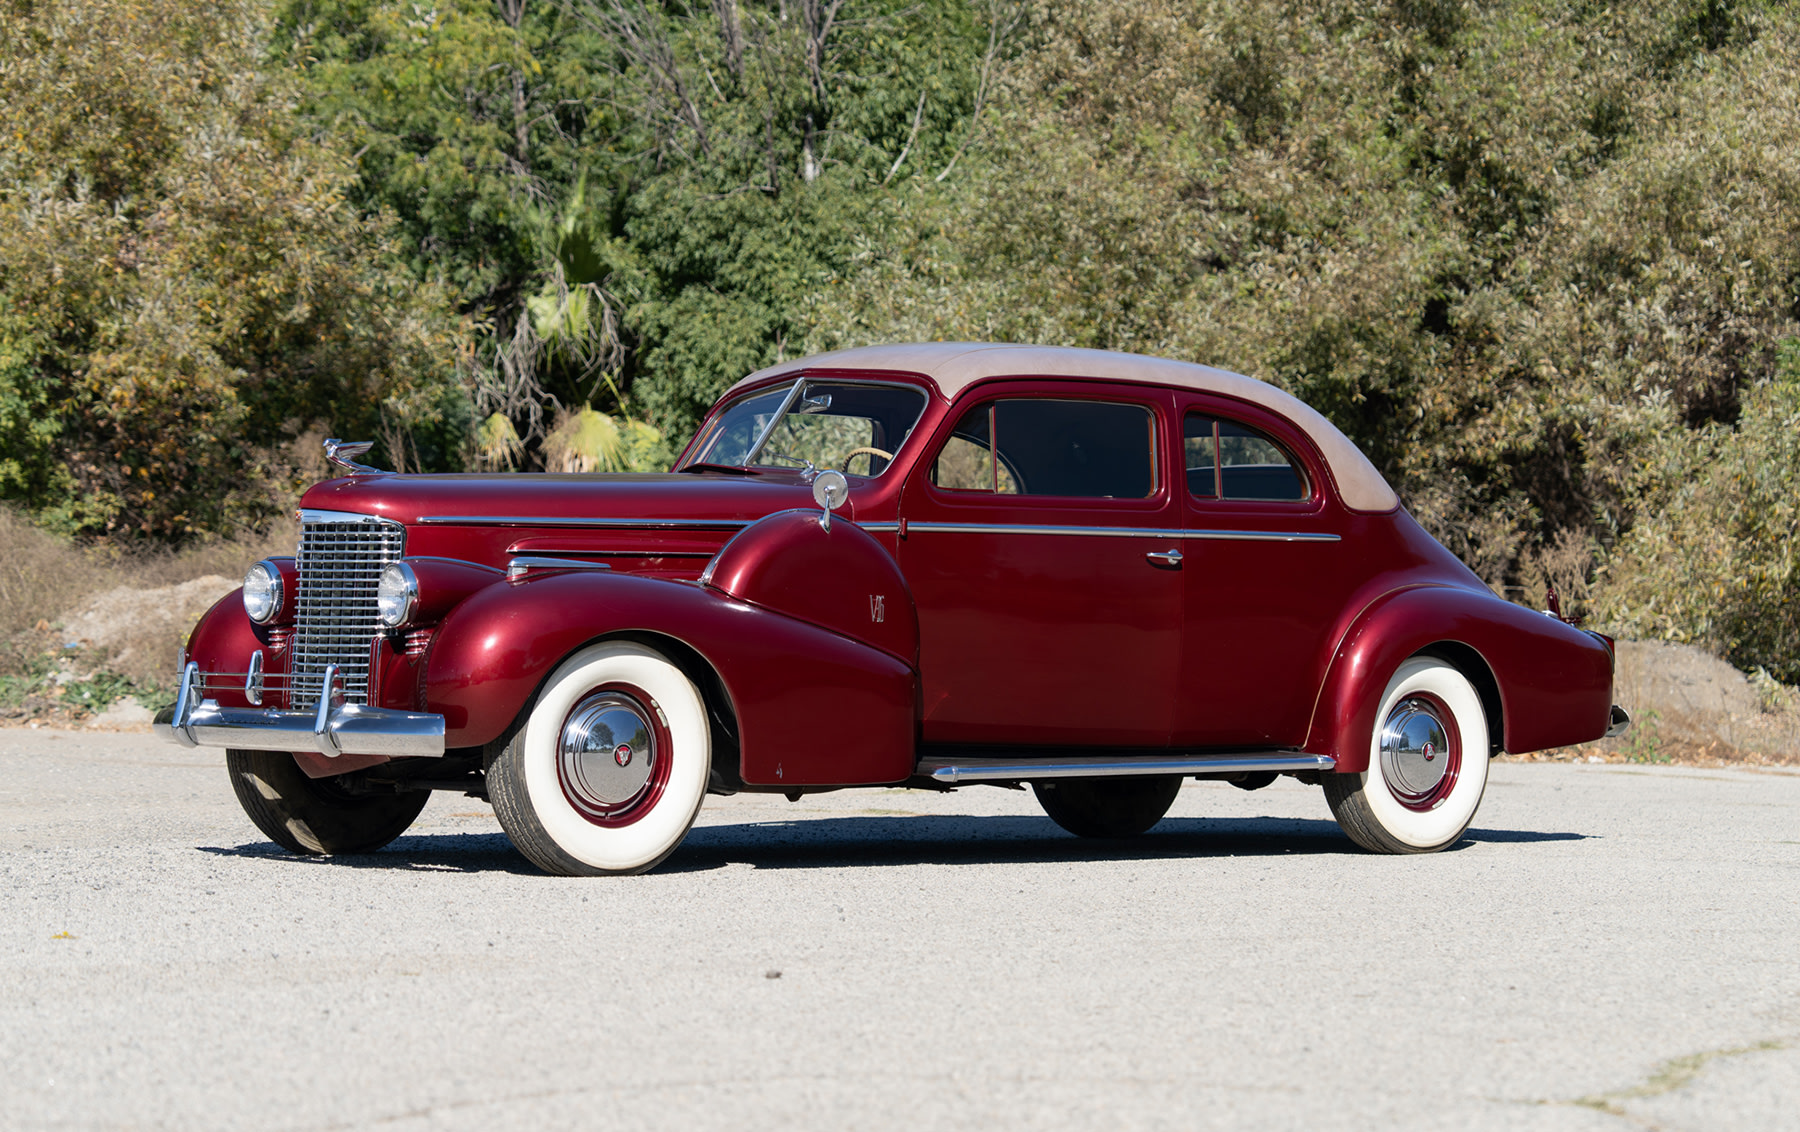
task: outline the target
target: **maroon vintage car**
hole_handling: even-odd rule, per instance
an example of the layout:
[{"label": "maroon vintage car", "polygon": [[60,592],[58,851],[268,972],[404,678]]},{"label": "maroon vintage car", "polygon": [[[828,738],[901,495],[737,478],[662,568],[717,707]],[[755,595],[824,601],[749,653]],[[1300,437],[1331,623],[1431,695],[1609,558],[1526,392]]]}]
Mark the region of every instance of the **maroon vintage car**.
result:
[{"label": "maroon vintage car", "polygon": [[305,493],[298,556],[265,560],[195,628],[183,659],[179,701],[158,718],[161,732],[182,744],[224,747],[236,795],[263,833],[295,853],[371,851],[403,833],[433,789],[487,796],[516,847],[544,870],[574,875],[651,869],[679,845],[708,792],[804,793],[852,786],[1030,784],[1049,817],[1076,835],[1140,834],[1162,818],[1186,775],[1257,789],[1283,773],[1320,786],[1347,835],[1371,851],[1434,851],[1458,841],[1481,802],[1490,755],[1586,742],[1626,726],[1612,700],[1610,640],[1500,599],[1412,520],[1366,457],[1319,413],[1267,383],[1195,364],[1083,350],[946,343],[851,350],[789,362],[751,375],[725,394],[669,475],[394,476],[350,462],[368,446],[327,444],[345,474]]}]

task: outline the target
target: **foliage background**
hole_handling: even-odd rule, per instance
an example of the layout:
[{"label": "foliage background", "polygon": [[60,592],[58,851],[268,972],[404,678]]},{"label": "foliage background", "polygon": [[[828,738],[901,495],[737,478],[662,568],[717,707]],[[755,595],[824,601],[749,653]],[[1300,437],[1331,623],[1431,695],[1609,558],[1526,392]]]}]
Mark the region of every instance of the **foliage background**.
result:
[{"label": "foliage background", "polygon": [[1369,452],[1417,516],[1502,593],[1536,604],[1548,582],[1613,629],[1709,644],[1743,666],[1800,680],[1795,527],[1800,311],[1800,20],[1775,0],[1652,0],[1620,7],[1575,0],[1236,0],[233,0],[198,11],[170,0],[0,1],[0,494],[51,530],[112,544],[180,543],[253,529],[288,497],[321,434],[377,437],[387,465],[416,469],[658,467],[725,383],[777,358],[859,342],[965,337],[1076,344],[1205,360],[1276,382],[1324,410]]}]

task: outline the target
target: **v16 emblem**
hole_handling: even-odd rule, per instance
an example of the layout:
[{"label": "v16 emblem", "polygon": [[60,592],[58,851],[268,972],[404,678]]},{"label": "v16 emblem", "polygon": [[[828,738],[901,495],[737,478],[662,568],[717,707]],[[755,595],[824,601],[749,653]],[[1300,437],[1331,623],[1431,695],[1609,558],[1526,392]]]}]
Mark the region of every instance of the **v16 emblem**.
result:
[{"label": "v16 emblem", "polygon": [[871,594],[869,598],[871,621],[875,623],[881,623],[885,621],[885,595],[877,595]]}]

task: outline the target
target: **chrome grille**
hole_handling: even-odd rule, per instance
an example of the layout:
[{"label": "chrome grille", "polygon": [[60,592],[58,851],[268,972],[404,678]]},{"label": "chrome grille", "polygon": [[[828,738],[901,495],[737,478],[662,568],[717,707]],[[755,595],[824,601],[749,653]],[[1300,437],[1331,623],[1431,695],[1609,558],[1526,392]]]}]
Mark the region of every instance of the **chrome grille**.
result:
[{"label": "chrome grille", "polygon": [[347,701],[367,704],[370,642],[381,629],[377,619],[376,590],[383,567],[404,555],[404,527],[398,523],[373,517],[331,512],[305,511],[297,564],[298,584],[291,706],[302,710],[317,706],[326,665],[338,665]]}]

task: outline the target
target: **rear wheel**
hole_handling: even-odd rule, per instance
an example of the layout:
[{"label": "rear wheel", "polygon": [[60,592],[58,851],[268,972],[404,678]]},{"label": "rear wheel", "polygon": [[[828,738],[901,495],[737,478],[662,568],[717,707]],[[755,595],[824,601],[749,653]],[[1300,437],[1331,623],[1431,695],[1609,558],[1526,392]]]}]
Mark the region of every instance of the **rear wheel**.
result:
[{"label": "rear wheel", "polygon": [[429,791],[412,791],[396,794],[353,794],[334,778],[311,779],[302,772],[292,755],[282,752],[227,749],[226,764],[238,801],[260,831],[290,852],[311,855],[334,855],[373,852],[403,834],[429,801]]},{"label": "rear wheel", "polygon": [[1082,837],[1127,837],[1142,834],[1159,822],[1174,802],[1183,781],[1182,777],[1165,775],[1113,778],[1073,778],[1033,782],[1034,794],[1047,815],[1064,830]]},{"label": "rear wheel", "polygon": [[1358,845],[1375,852],[1400,854],[1437,851],[1458,841],[1471,822],[1484,793],[1489,763],[1489,738],[1485,714],[1476,690],[1458,669],[1434,657],[1415,657],[1403,663],[1384,691],[1369,748],[1369,768],[1363,773],[1328,774],[1323,782],[1327,799],[1343,831]]},{"label": "rear wheel", "polygon": [[645,872],[677,848],[697,815],[706,790],[711,754],[706,714],[700,694],[685,674],[660,653],[629,642],[608,642],[586,648],[565,661],[552,676],[521,729],[487,769],[488,792],[502,826],[519,851],[545,871],[563,876]]}]

